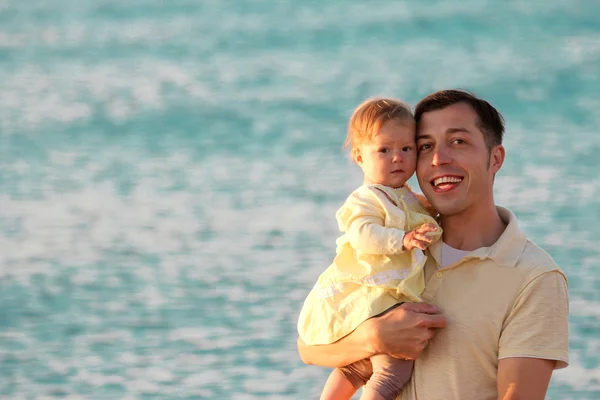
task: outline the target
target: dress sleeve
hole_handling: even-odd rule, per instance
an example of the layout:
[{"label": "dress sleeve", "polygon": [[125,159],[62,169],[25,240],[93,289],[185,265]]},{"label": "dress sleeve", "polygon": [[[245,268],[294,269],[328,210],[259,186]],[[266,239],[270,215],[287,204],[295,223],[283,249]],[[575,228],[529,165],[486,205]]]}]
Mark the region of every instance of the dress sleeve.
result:
[{"label": "dress sleeve", "polygon": [[514,357],[525,357],[556,360],[555,370],[568,366],[568,320],[569,304],[567,282],[565,276],[560,272],[555,270],[545,272],[536,277],[527,284],[518,296],[511,311],[505,320],[499,343],[499,359]]},{"label": "dress sleeve", "polygon": [[380,201],[375,195],[365,191],[366,192],[354,192],[348,199],[336,215],[340,229],[345,232],[352,247],[358,251],[369,254],[389,254],[402,253],[402,243],[405,232],[399,229],[389,227],[385,227],[385,219],[386,215]]}]

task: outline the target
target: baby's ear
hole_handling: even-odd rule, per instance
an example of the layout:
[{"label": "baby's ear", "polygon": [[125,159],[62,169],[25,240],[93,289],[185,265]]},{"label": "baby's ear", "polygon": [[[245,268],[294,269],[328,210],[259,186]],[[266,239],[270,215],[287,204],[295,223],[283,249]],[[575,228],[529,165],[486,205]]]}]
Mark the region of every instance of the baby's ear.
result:
[{"label": "baby's ear", "polygon": [[362,157],[359,148],[353,148],[352,151],[352,159],[355,163],[359,165],[359,166],[362,165]]}]

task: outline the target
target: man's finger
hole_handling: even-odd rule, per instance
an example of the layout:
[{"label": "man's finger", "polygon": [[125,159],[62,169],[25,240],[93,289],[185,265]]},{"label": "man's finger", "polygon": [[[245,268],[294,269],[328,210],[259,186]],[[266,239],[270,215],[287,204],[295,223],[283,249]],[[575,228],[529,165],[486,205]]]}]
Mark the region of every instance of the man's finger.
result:
[{"label": "man's finger", "polygon": [[416,355],[405,353],[391,353],[390,355],[395,358],[401,360],[414,360],[419,357]]},{"label": "man's finger", "polygon": [[426,314],[420,316],[421,320],[420,326],[430,328],[444,328],[447,324],[444,316],[440,314],[440,311],[438,307],[427,303],[403,303],[399,308],[421,314]]},{"label": "man's finger", "polygon": [[439,314],[429,314],[427,315],[423,315],[422,317],[423,319],[421,325],[422,326],[429,328],[442,328],[446,327],[447,323],[446,320],[443,315]]},{"label": "man's finger", "polygon": [[414,303],[408,302],[403,304],[399,307],[405,310],[412,311],[417,313],[430,314],[437,314],[441,311],[437,306],[426,303]]}]

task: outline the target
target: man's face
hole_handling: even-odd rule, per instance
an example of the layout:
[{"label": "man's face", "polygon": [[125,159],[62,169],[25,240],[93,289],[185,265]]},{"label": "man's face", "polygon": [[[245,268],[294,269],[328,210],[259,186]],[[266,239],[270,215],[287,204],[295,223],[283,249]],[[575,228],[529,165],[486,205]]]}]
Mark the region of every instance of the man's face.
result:
[{"label": "man's face", "polygon": [[463,103],[458,103],[442,109],[424,113],[418,125],[417,134],[417,146],[419,153],[417,165],[417,176],[419,184],[425,195],[440,214],[446,216],[458,214],[493,200],[493,176],[501,167],[504,156],[504,149],[500,146],[496,146],[492,149],[491,156],[485,143],[483,134],[477,124],[477,115],[470,105]]}]

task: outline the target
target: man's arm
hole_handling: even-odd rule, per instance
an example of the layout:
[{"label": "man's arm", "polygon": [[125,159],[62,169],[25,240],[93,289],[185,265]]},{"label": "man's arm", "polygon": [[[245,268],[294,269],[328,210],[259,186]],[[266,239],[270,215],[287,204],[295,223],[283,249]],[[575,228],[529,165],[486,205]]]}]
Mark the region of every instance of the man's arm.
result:
[{"label": "man's arm", "polygon": [[437,330],[446,326],[446,322],[437,307],[424,303],[405,303],[380,316],[369,319],[361,324],[356,330],[333,344],[308,346],[298,339],[298,350],[303,363],[331,367],[344,366],[376,354],[386,353],[398,358],[407,359],[417,359],[430,339],[434,336]]},{"label": "man's arm", "polygon": [[534,399],[544,399],[553,369],[565,367],[568,361],[568,292],[566,279],[562,273],[556,270],[539,274],[526,285],[516,299],[513,308],[504,322],[503,331],[500,338],[497,388],[499,400]]},{"label": "man's arm", "polygon": [[298,351],[302,360],[306,364],[311,364],[333,368],[348,365],[356,361],[363,359],[368,358],[376,353],[373,347],[374,340],[369,337],[371,333],[371,328],[366,328],[370,320],[368,320],[350,334],[331,344],[325,345],[306,345],[299,336],[297,341]]},{"label": "man's arm", "polygon": [[534,358],[514,357],[499,360],[497,384],[498,390],[498,400],[544,400],[551,376],[553,370],[556,362],[552,360]]}]

